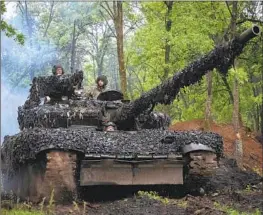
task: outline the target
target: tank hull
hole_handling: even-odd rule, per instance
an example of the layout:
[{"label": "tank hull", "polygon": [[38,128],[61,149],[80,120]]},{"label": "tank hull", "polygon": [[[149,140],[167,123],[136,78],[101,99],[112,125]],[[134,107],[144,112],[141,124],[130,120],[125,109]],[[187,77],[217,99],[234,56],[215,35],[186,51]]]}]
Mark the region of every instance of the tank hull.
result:
[{"label": "tank hull", "polygon": [[[58,203],[66,203],[78,199],[80,193],[85,189],[89,187],[108,185],[132,186],[141,185],[183,185],[186,177],[188,178],[194,175],[212,175],[218,166],[216,160],[211,167],[211,157],[216,157],[215,153],[207,151],[189,152],[185,155],[171,156],[160,156],[150,159],[146,157],[139,159],[118,159],[105,156],[84,156],[78,152],[74,151],[63,151],[54,149],[41,152],[33,163],[29,162],[20,166],[11,177],[6,170],[4,176],[4,190],[9,193],[12,192],[22,200],[27,200],[38,203],[44,200],[48,203],[51,198]],[[196,155],[198,158],[202,157],[202,159],[196,159]]]}]

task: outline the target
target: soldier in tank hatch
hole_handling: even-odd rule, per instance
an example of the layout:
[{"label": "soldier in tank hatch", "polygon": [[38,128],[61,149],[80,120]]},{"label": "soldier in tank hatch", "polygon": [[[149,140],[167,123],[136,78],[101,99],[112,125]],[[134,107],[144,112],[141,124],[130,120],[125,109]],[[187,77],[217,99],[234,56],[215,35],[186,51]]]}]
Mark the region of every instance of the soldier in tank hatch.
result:
[{"label": "soldier in tank hatch", "polygon": [[[62,66],[59,64],[55,65],[52,67],[52,74],[55,76],[60,76],[64,74],[64,70]],[[45,104],[50,102],[51,100],[52,99],[48,96],[45,96],[44,101]]]},{"label": "soldier in tank hatch", "polygon": [[97,99],[97,97],[98,97],[100,93],[104,92],[106,89],[106,87],[108,83],[107,77],[103,75],[102,75],[98,77],[97,77],[96,81],[96,85],[86,90],[85,91],[85,96],[87,96],[89,98]]},{"label": "soldier in tank hatch", "polygon": [[58,64],[59,65],[54,65],[52,69],[52,71],[53,75],[58,76],[59,76],[64,74],[64,70],[62,66]]},{"label": "soldier in tank hatch", "polygon": [[107,122],[102,126],[104,127],[103,130],[106,131],[116,131],[117,130],[116,125],[112,122]]}]

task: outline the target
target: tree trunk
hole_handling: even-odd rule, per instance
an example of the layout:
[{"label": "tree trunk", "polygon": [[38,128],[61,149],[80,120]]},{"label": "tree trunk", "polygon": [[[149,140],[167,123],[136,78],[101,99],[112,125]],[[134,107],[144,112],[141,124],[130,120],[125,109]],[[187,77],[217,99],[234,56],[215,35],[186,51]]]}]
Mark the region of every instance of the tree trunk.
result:
[{"label": "tree trunk", "polygon": [[76,20],[74,21],[73,30],[72,38],[71,51],[71,73],[74,73],[75,69],[75,64],[76,52],[75,48],[76,50]]},{"label": "tree trunk", "polygon": [[[236,134],[235,147],[235,157],[238,165],[241,169],[243,166],[243,149],[241,135],[239,131],[240,129],[240,122],[239,103],[239,84],[236,72],[234,77],[233,96],[233,122],[234,130]],[[231,38],[233,38],[236,34],[236,30],[237,14],[238,16],[237,12],[238,6],[237,8],[238,2],[236,1],[234,2],[232,2],[232,12],[231,17],[232,15],[231,22]],[[237,61],[236,61],[234,63],[237,67]]]},{"label": "tree trunk", "polygon": [[120,78],[121,84],[121,90],[124,95],[124,98],[127,99],[127,81],[125,67],[124,59],[123,40],[123,13],[122,2],[118,1],[119,2],[114,1],[113,4],[114,9],[115,7],[115,15],[114,22],[117,38],[117,51],[118,55],[119,71]]},{"label": "tree trunk", "polygon": [[[170,54],[171,48],[169,36],[168,36],[165,41],[165,64],[163,80],[167,79],[169,72]],[[165,25],[165,27],[168,35],[169,31],[170,32],[172,24],[171,15],[173,5],[173,1],[166,1],[164,2],[167,7],[167,11],[165,17],[166,15]]]},{"label": "tree trunk", "polygon": [[210,130],[211,128],[212,116],[211,112],[212,100],[212,71],[211,71],[206,74],[207,84],[207,89],[208,87],[207,93],[207,97],[205,113],[205,130]]},{"label": "tree trunk", "polygon": [[97,72],[98,76],[101,76],[102,75],[103,67],[103,62],[100,62],[98,58],[98,60],[96,59],[97,68]]},{"label": "tree trunk", "polygon": [[262,100],[261,107],[260,115],[261,117],[261,138],[263,138],[263,71],[261,68],[261,88],[262,92],[261,90],[262,99],[261,102]]}]

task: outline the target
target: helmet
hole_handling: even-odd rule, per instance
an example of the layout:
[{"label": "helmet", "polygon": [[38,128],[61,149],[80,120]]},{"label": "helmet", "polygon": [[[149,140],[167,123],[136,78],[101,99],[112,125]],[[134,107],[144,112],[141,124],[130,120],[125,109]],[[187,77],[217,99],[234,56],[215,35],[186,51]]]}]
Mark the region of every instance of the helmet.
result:
[{"label": "helmet", "polygon": [[116,125],[112,122],[106,122],[103,127],[104,127],[104,131],[112,131],[116,130]]},{"label": "helmet", "polygon": [[53,76],[54,75],[56,75],[56,70],[59,68],[63,69],[62,70],[62,74],[64,74],[64,70],[62,66],[58,64],[59,65],[54,65],[52,69]]},{"label": "helmet", "polygon": [[104,75],[100,75],[102,76],[98,76],[96,80],[96,84],[98,84],[99,80],[103,81],[104,82],[104,86],[106,86],[108,83],[107,77]]}]

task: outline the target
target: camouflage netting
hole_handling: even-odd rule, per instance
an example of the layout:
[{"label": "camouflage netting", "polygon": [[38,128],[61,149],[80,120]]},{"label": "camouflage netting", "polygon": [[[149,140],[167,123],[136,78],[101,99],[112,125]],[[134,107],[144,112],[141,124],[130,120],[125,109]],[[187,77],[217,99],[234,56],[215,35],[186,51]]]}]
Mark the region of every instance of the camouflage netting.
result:
[{"label": "camouflage netting", "polygon": [[223,141],[221,136],[215,133],[209,132],[190,131],[186,132],[174,132],[172,131],[153,129],[129,132],[101,132],[94,129],[75,128],[67,129],[63,128],[53,129],[41,129],[38,128],[25,130],[16,135],[5,137],[2,150],[2,155],[8,167],[14,170],[20,164],[30,160],[34,159],[37,154],[42,151],[48,149],[76,150],[84,153],[116,155],[128,155],[134,158],[138,155],[160,155],[177,154],[181,152],[181,147],[187,144],[194,143],[199,143],[207,145],[213,148],[219,156],[222,154],[222,149]]},{"label": "camouflage netting", "polygon": [[80,87],[83,80],[83,73],[84,72],[80,71],[73,74],[58,76],[36,77],[33,79],[33,83],[30,90],[30,94],[28,99],[25,103],[24,108],[26,109],[38,106],[40,103],[40,98],[44,97],[45,96],[50,96],[55,98],[59,98],[63,96],[67,96],[70,97],[74,94],[74,90],[78,87]]},{"label": "camouflage netting", "polygon": [[149,114],[142,114],[137,118],[140,128],[144,129],[159,128],[167,128],[169,127],[171,123],[171,119],[167,114],[156,112],[152,112]]},{"label": "camouflage netting", "polygon": [[86,101],[72,100],[67,104],[59,104],[51,105],[47,104],[29,109],[24,109],[19,106],[18,113],[18,121],[20,129],[37,127],[42,128],[51,128],[66,127],[70,126],[74,122],[78,121],[84,123],[85,121],[95,125],[98,125],[97,121],[101,118],[101,108],[104,102],[96,101]]},{"label": "camouflage netting", "polygon": [[[20,129],[37,127],[42,128],[55,128],[62,127],[66,128],[73,124],[84,124],[98,126],[99,122],[102,118],[102,108],[116,109],[115,110],[123,106],[123,103],[116,101],[103,101],[82,99],[80,100],[69,100],[63,104],[59,103],[52,105],[46,104],[36,107],[29,109],[25,109],[21,107],[18,108],[18,121]],[[143,113],[138,117],[136,122],[140,129],[163,128],[167,128],[170,124],[170,118],[168,115],[156,112],[152,112],[150,113]],[[115,121],[116,115],[112,113],[112,117],[109,117],[110,121]],[[122,130],[122,126],[117,129]]]},{"label": "camouflage netting", "polygon": [[173,77],[165,81],[161,84],[149,91],[144,94],[139,98],[133,102],[124,106],[118,120],[121,121],[128,121],[137,116],[142,112],[148,109],[150,106],[158,104],[171,104],[181,89],[185,87],[199,82],[206,73],[216,68],[224,75],[227,74],[228,68],[232,65],[235,58],[240,55],[246,43],[243,43],[237,38],[225,45],[218,46],[208,54],[197,60],[185,68],[181,71],[175,73]]}]

